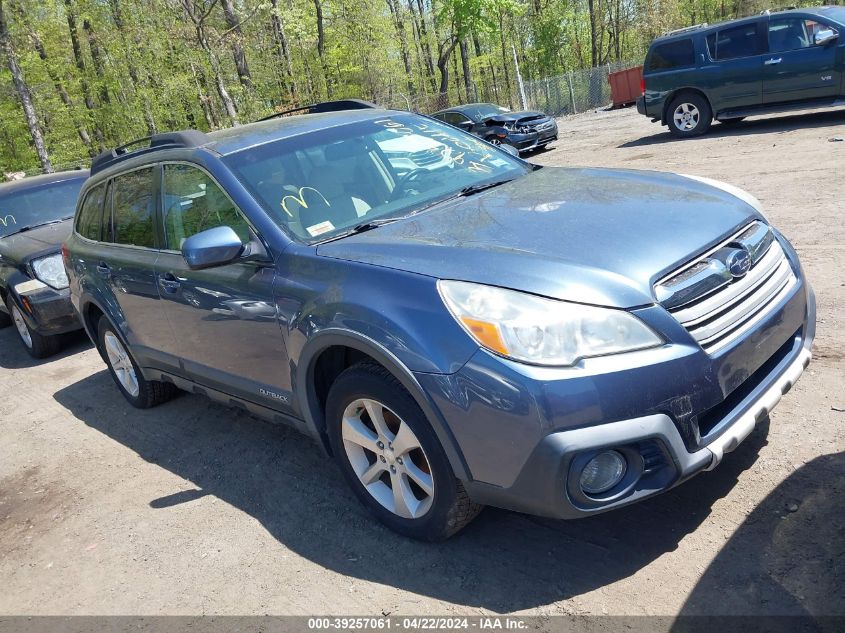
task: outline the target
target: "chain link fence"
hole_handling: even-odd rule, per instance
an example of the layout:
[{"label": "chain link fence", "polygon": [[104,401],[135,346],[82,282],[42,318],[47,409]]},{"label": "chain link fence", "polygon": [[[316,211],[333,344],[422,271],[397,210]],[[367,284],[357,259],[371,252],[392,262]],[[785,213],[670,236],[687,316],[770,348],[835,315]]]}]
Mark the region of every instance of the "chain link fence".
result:
[{"label": "chain link fence", "polygon": [[576,114],[606,106],[611,103],[610,87],[607,76],[611,73],[637,66],[642,62],[615,62],[600,67],[571,71],[564,74],[538,79],[531,79],[520,82],[515,79],[508,83],[500,81],[473,86],[468,98],[466,89],[451,88],[449,93],[411,96],[397,91],[391,91],[375,97],[374,101],[380,105],[388,108],[414,111],[429,114],[453,105],[476,101],[489,101],[516,109],[538,110],[556,117]]}]

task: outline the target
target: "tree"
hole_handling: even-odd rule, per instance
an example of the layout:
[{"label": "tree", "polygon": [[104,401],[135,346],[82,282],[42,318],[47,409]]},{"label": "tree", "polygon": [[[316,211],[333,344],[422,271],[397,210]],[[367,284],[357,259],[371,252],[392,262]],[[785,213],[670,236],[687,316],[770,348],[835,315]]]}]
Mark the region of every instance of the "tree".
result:
[{"label": "tree", "polygon": [[43,135],[33,101],[32,94],[25,80],[17,59],[17,54],[9,33],[4,11],[3,0],[0,0],[0,49],[3,53],[13,80],[16,92],[21,103],[36,154],[43,170],[49,174],[53,169],[46,147]]}]

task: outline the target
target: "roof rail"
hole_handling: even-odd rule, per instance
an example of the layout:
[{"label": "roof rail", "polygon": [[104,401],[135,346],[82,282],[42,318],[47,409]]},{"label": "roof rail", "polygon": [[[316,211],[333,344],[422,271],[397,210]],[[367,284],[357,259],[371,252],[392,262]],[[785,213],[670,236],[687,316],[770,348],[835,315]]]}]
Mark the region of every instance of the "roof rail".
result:
[{"label": "roof rail", "polygon": [[674,30],[668,31],[663,34],[664,37],[669,36],[676,35],[697,30],[708,27],[709,26],[708,22],[699,24]]},{"label": "roof rail", "polygon": [[304,113],[309,114],[364,109],[379,108],[376,104],[366,101],[358,99],[345,99],[332,101],[321,102],[288,110],[275,113],[257,120],[264,121],[273,119],[298,113]]},{"label": "roof rail", "polygon": [[795,6],[789,6],[785,7],[771,9],[767,9],[760,12],[759,15],[769,15],[773,13],[796,10],[798,8]]},{"label": "roof rail", "polygon": [[[92,175],[128,158],[141,155],[164,148],[185,148],[198,147],[208,143],[212,140],[204,133],[196,130],[183,130],[173,132],[161,133],[135,140],[112,149],[104,151],[92,160],[90,171]],[[139,149],[132,149],[139,145]]]}]

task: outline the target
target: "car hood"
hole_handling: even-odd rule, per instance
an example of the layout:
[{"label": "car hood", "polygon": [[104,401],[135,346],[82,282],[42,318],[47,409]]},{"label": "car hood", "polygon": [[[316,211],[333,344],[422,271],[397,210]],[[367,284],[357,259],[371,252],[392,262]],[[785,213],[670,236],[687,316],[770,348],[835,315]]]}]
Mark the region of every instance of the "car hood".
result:
[{"label": "car hood", "polygon": [[12,262],[23,262],[36,257],[58,251],[61,245],[70,234],[72,226],[72,218],[59,222],[46,225],[8,236],[0,238],[0,255],[4,260]]},{"label": "car hood", "polygon": [[536,111],[520,111],[516,112],[505,112],[484,118],[484,122],[495,122],[499,123],[512,122],[517,122],[521,124],[533,123],[533,122],[549,118],[546,114]]},{"label": "car hood", "polygon": [[500,187],[441,205],[419,215],[319,246],[319,255],[382,266],[444,279],[454,279],[505,287],[564,300],[617,307],[634,307],[655,302],[652,286],[656,280],[761,215],[751,205],[718,188],[678,175],[638,171],[546,167]]}]

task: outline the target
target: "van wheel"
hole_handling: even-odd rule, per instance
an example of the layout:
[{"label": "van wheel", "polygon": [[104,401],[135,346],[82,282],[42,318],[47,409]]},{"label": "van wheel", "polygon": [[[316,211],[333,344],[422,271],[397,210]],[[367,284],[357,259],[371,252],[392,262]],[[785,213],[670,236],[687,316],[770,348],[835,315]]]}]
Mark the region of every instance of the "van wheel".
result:
[{"label": "van wheel", "polygon": [[669,106],[667,119],[670,133],[677,137],[684,138],[704,134],[710,129],[712,122],[712,111],[707,99],[698,93],[686,92],[676,97]]},{"label": "van wheel", "polygon": [[443,540],[456,533],[474,519],[483,507],[471,501],[461,482],[455,477],[444,451],[421,409],[397,379],[381,366],[364,361],[346,370],[336,379],[329,392],[326,407],[327,429],[332,450],[346,479],[361,502],[387,527],[405,536],[426,541]]},{"label": "van wheel", "polygon": [[109,321],[105,317],[99,319],[98,330],[98,346],[106,362],[112,377],[126,400],[136,408],[144,409],[156,406],[172,398],[177,391],[174,385],[158,381],[149,381],[144,378],[136,363],[127,350],[122,341]]},{"label": "van wheel", "polygon": [[19,338],[27,352],[34,358],[41,359],[54,355],[60,350],[61,342],[59,336],[44,336],[31,329],[11,296],[7,300],[7,307],[9,314],[18,334]]}]

